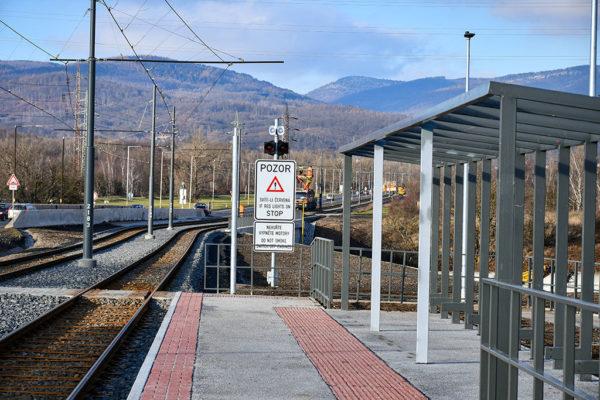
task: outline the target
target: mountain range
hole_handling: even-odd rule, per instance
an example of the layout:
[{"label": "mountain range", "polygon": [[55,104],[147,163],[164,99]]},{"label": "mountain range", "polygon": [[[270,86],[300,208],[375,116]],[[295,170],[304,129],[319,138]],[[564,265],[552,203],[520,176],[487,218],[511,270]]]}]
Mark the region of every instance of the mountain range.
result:
[{"label": "mountain range", "polygon": [[[315,148],[316,143],[320,149],[335,149],[340,145],[401,118],[401,114],[377,112],[344,105],[328,104],[254,78],[250,75],[204,65],[153,63],[147,66],[161,89],[157,102],[157,124],[159,132],[171,129],[170,117],[166,110],[165,103],[170,107],[175,106],[177,126],[183,137],[205,137],[213,141],[230,141],[229,133],[237,112],[244,127],[244,144],[258,149],[264,141],[269,140],[268,127],[289,108],[291,149]],[[21,61],[0,61],[0,86],[35,104],[63,120],[63,124],[4,91],[0,91],[0,128],[11,129],[16,125],[36,124],[44,126],[28,129],[29,132],[41,132],[48,135],[64,136],[66,132],[54,129],[67,129],[75,124],[74,115],[79,115],[78,120],[81,126],[84,120],[87,67],[85,63],[64,65],[45,62]],[[139,64],[127,62],[102,62],[97,64],[96,97],[96,130],[150,130],[152,83]],[[97,136],[107,139],[139,138],[143,135],[129,132],[99,132]]]},{"label": "mountain range", "polygon": [[[290,145],[293,149],[334,149],[372,131],[397,121],[405,116],[453,97],[464,91],[464,79],[448,79],[444,77],[432,77],[407,81],[400,81],[357,76],[345,77],[303,95],[254,78],[250,75],[208,66],[161,63],[153,63],[148,67],[161,88],[157,103],[157,124],[159,132],[167,130],[172,126],[164,104],[176,107],[177,125],[182,136],[204,137],[213,141],[229,141],[227,133],[236,114],[245,125],[244,144],[258,149],[264,140],[270,140],[267,130],[275,118],[283,115],[287,105],[291,116]],[[37,105],[64,121],[60,123],[4,91],[0,91],[0,128],[11,129],[16,125],[36,124],[43,126],[32,129],[48,135],[66,136],[65,132],[55,128],[67,129],[75,125],[75,114],[82,125],[84,117],[87,64],[61,64],[27,61],[0,61],[0,86]],[[152,84],[139,64],[126,62],[98,63],[96,93],[96,130],[150,130]],[[557,70],[509,75],[490,79],[472,78],[471,87],[477,86],[491,80],[583,94],[587,93],[588,66],[578,66]],[[141,138],[144,134],[132,132],[105,132],[98,135],[105,139]]]},{"label": "mountain range", "polygon": [[[377,111],[410,114],[453,97],[464,92],[465,79],[448,79],[444,77],[431,77],[407,81],[400,81],[357,76],[349,76],[323,86],[307,93],[308,97],[331,104],[346,105]],[[491,78],[471,78],[469,86],[474,87],[485,83],[491,80],[515,84],[582,94],[588,94],[589,66],[576,66],[568,68],[538,72],[515,74]]]}]

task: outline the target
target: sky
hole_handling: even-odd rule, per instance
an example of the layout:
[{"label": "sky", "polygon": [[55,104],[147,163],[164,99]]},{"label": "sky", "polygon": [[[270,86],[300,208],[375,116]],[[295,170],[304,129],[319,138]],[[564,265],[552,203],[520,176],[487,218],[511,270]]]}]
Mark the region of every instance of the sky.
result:
[{"label": "sky", "polygon": [[[463,33],[467,30],[477,33],[472,43],[472,77],[492,77],[515,73],[548,70],[589,63],[590,22],[591,0],[225,0],[168,0],[194,31],[189,30],[169,8],[165,0],[102,0],[98,5],[97,56],[131,55],[132,52],[102,1],[106,2],[115,18],[139,54],[149,54],[185,60],[195,59],[210,60],[241,58],[248,60],[284,60],[284,65],[236,65],[233,70],[250,74],[257,78],[303,94],[318,87],[343,77],[356,75],[404,81],[432,76],[464,77],[466,47]],[[0,19],[52,54],[64,57],[86,58],[88,53],[89,25],[87,0],[1,0]],[[0,24],[0,60],[48,60],[48,56],[28,43]],[[212,49],[204,47],[198,37]]]}]

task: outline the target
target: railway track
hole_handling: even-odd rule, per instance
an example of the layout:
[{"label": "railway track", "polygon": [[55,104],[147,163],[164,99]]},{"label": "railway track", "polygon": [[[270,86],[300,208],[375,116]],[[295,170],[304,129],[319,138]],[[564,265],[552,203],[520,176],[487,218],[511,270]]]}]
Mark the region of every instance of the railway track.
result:
[{"label": "railway track", "polygon": [[[39,318],[0,340],[0,398],[45,399],[67,398],[72,399],[84,398],[92,383],[123,340],[148,308],[153,295],[172,278],[191,250],[196,239],[203,233],[226,226],[221,222],[184,229],[152,253],[126,267],[104,280],[82,291],[77,295]],[[103,290],[129,290],[108,298]]]},{"label": "railway track", "polygon": [[[81,247],[81,242],[71,245],[45,251],[28,254],[6,260],[0,260],[0,280],[11,278],[69,261],[79,258],[82,254]],[[94,240],[94,252],[112,247],[126,241],[139,235],[146,231],[146,227],[132,227],[122,229]],[[182,226],[189,225],[191,222],[175,223],[174,226]],[[159,228],[167,225],[162,224],[155,227]],[[220,218],[214,221],[221,221]]]}]

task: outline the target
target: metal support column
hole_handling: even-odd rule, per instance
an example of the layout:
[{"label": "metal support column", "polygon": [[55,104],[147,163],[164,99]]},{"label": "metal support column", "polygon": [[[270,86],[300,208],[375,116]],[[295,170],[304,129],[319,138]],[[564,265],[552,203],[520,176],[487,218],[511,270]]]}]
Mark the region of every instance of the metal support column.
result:
[{"label": "metal support column", "polygon": [[480,278],[488,278],[489,274],[489,251],[490,229],[490,209],[491,187],[491,160],[487,159],[481,162],[481,174],[480,223],[479,264]]},{"label": "metal support column", "polygon": [[[371,302],[370,325],[370,330],[376,332],[380,330],[380,309],[381,275],[382,229],[382,213],[383,201],[382,197],[383,187],[383,167],[384,151],[383,147],[374,145],[374,157],[375,185],[374,189],[375,193],[373,200],[372,237],[372,255],[371,278]],[[428,300],[428,289],[424,292]],[[426,279],[428,281],[428,275]]]},{"label": "metal support column", "polygon": [[[443,210],[442,233],[442,258],[441,287],[441,297],[445,300],[449,300],[449,275],[450,253],[450,235],[451,213],[451,197],[452,187],[451,168],[448,164],[444,166],[443,191]],[[442,319],[448,318],[448,312],[442,309],[441,314]]]},{"label": "metal support column", "polygon": [[[454,169],[455,178],[454,179],[455,184],[454,201],[454,224],[453,247],[453,257],[452,261],[453,271],[453,286],[452,297],[453,303],[457,304],[461,302],[461,285],[462,281],[461,277],[462,265],[462,230],[463,208],[463,191],[464,179],[462,166],[457,164]],[[452,323],[460,323],[460,311],[452,311]]]},{"label": "metal support column", "polygon": [[418,270],[417,311],[417,330],[416,363],[428,363],[428,358],[429,323],[430,275],[432,239],[432,221],[433,159],[433,131],[430,126],[425,125],[421,130],[420,181],[419,229]]},{"label": "metal support column", "polygon": [[[584,145],[584,179],[582,235],[582,245],[581,298],[583,301],[594,302],[593,296],[594,292],[595,250],[596,193],[597,170],[597,143],[587,142]],[[592,320],[593,314],[588,311],[582,310],[581,317],[581,352],[584,359],[591,360],[592,354]]]},{"label": "metal support column", "polygon": [[341,294],[341,307],[343,311],[348,309],[349,286],[350,262],[351,209],[352,187],[352,156],[344,155],[343,189],[343,206],[342,247],[342,271]]},{"label": "metal support column", "polygon": [[438,293],[438,288],[439,242],[440,192],[440,167],[433,168],[432,193],[432,229],[431,240],[432,246],[431,250],[430,273],[430,312],[435,312],[435,307],[433,304],[432,300]]},{"label": "metal support column", "polygon": [[[556,232],[555,253],[556,261],[555,266],[556,270],[555,275],[555,294],[561,296],[566,296],[567,289],[568,267],[568,240],[569,196],[570,152],[570,148],[561,146],[559,148],[558,165],[556,211]],[[564,304],[556,304],[554,320],[553,348],[558,349],[562,347],[563,339],[565,309]],[[554,368],[561,368],[563,361],[554,359]]]},{"label": "metal support column", "polygon": [[87,135],[85,169],[84,208],[85,211],[83,229],[83,253],[82,258],[78,264],[85,267],[93,267],[97,264],[93,257],[93,235],[94,213],[94,167],[95,149],[94,145],[95,97],[96,64],[95,51],[96,15],[96,4],[97,0],[90,0],[90,28],[89,47],[88,70]]},{"label": "metal support column", "polygon": [[[524,218],[524,194],[525,172],[525,158],[523,154],[517,153],[515,157],[514,184],[514,201],[512,209],[514,222],[512,235],[513,247],[512,275],[510,283],[517,285],[522,285],[523,259],[523,240]],[[522,300],[521,294],[517,292],[510,293],[509,312],[510,312],[509,335],[509,355],[511,359],[518,360],[519,356],[521,323],[522,312],[521,308]],[[518,390],[518,368],[511,365],[509,369],[508,391],[509,395],[516,399]]]},{"label": "metal support column", "polygon": [[470,162],[468,166],[466,182],[468,189],[466,192],[468,196],[467,202],[468,206],[466,210],[466,235],[464,235],[465,241],[465,276],[464,282],[465,302],[466,306],[465,311],[465,329],[473,329],[474,295],[474,277],[476,222],[476,209],[475,204],[476,200],[477,170],[477,162]]},{"label": "metal support column", "polygon": [[[521,270],[520,266],[514,266],[514,244],[513,240],[514,228],[515,175],[516,159],[516,99],[505,95],[501,97],[500,116],[500,145],[498,175],[496,214],[497,218],[496,231],[496,280],[512,284],[516,269]],[[488,345],[508,355],[510,348],[511,318],[510,305],[511,299],[510,292],[504,289],[490,288],[489,309],[483,311],[482,320],[489,323],[486,335],[482,332],[482,344]],[[519,373],[515,368],[509,368],[509,364],[483,352],[482,357],[489,357],[486,363],[482,363],[482,375],[487,374],[487,387],[482,386],[483,398],[491,400],[505,400],[517,398],[517,389],[515,377]]]},{"label": "metal support column", "polygon": [[171,155],[170,159],[169,182],[169,201],[168,222],[168,226],[167,230],[172,230],[173,228],[174,200],[174,171],[175,163],[174,165],[175,155],[175,130],[176,126],[175,117],[175,113],[176,109],[173,106],[173,116],[171,138]]},{"label": "metal support column", "polygon": [[[543,290],[545,237],[544,231],[545,225],[546,178],[546,152],[540,151],[536,151],[535,155],[534,176],[533,232],[533,236],[532,240],[533,248],[533,273],[532,288],[538,290]],[[532,347],[534,367],[539,374],[543,374],[544,368],[544,346],[545,324],[545,300],[537,299],[534,304]],[[542,400],[544,397],[544,386],[542,380],[534,378],[533,389],[533,396],[534,400]]]},{"label": "metal support column", "polygon": [[[481,186],[480,209],[480,225],[479,260],[480,282],[478,289],[479,295],[479,312],[478,310],[479,324],[478,328],[481,336],[482,344],[487,343],[489,339],[489,297],[484,292],[481,283],[481,279],[486,279],[489,275],[489,252],[490,230],[490,208],[491,186],[491,162],[488,158],[481,162]],[[487,393],[489,374],[489,355],[482,351],[480,357],[480,398],[485,398]],[[486,318],[484,319],[482,314],[485,314]]]},{"label": "metal support column", "polygon": [[148,214],[147,218],[148,222],[147,234],[145,236],[145,240],[154,239],[155,235],[153,234],[154,200],[154,172],[155,168],[154,164],[155,156],[156,124],[156,100],[157,88],[155,84],[153,88],[152,119],[151,136],[150,153],[149,176],[149,184],[148,195],[149,199],[148,210]]}]

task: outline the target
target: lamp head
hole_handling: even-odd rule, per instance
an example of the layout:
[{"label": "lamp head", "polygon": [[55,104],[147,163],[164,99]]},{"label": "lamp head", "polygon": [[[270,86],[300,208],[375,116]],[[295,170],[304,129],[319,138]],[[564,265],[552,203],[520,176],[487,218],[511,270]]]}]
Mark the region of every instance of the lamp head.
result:
[{"label": "lamp head", "polygon": [[465,38],[470,40],[471,39],[474,37],[475,37],[475,33],[474,33],[467,31],[464,34],[464,36]]}]

